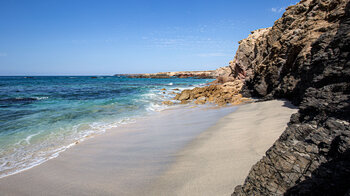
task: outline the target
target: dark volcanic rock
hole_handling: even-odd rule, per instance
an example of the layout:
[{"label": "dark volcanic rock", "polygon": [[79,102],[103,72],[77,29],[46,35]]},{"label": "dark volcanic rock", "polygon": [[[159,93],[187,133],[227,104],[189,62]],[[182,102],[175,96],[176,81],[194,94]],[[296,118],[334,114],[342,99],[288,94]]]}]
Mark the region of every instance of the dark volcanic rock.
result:
[{"label": "dark volcanic rock", "polygon": [[250,51],[244,59],[235,58],[242,70],[246,72],[245,78],[246,82],[243,88],[243,94],[267,99],[278,98],[287,98],[300,107],[299,113],[293,114],[287,128],[262,159],[253,166],[243,185],[235,188],[233,195],[340,195],[349,194],[350,186],[350,34],[350,5],[349,0],[303,0],[296,5],[289,7],[280,19],[276,21],[272,28],[263,30],[264,32],[254,41],[253,48],[246,47],[245,51]]}]

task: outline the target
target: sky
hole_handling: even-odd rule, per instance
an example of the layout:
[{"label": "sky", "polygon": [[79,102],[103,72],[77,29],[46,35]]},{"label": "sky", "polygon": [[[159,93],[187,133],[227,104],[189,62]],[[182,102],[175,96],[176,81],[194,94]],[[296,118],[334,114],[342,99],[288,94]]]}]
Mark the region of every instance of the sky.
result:
[{"label": "sky", "polygon": [[251,31],[261,28],[270,27],[277,19],[281,17],[286,7],[297,3],[297,0],[193,0],[29,0],[0,0],[0,75],[111,75],[119,73],[151,73],[165,71],[213,70],[219,67],[226,66],[233,58],[238,46],[238,41],[247,37]]}]

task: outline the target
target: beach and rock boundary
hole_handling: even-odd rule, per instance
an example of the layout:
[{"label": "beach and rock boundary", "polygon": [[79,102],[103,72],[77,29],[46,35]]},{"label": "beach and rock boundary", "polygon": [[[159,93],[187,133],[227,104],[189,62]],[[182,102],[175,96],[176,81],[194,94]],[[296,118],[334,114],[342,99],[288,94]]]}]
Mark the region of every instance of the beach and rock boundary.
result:
[{"label": "beach and rock boundary", "polygon": [[[350,0],[301,0],[298,4],[288,7],[282,17],[276,21],[272,27],[254,31],[245,39],[241,41],[235,56],[228,66],[213,71],[171,72],[162,72],[154,74],[133,74],[121,75],[132,78],[217,78],[210,86],[185,90],[175,95],[176,102],[185,104],[193,101],[196,104],[214,103],[220,106],[228,104],[236,105],[254,98],[264,101],[276,99],[287,99],[300,109],[291,116],[287,127],[283,132],[286,122],[281,120],[281,108],[288,109],[287,117],[296,109],[289,104],[281,105],[280,101],[273,101],[248,105],[236,113],[226,117],[209,131],[203,133],[191,145],[195,147],[186,149],[180,153],[180,170],[190,186],[184,186],[182,194],[177,194],[176,189],[172,192],[167,186],[176,187],[171,183],[166,184],[165,195],[215,195],[223,190],[221,181],[215,188],[209,186],[208,180],[224,179],[229,184],[227,189],[233,196],[242,195],[350,195],[350,48]],[[115,187],[117,182],[121,183],[119,187],[126,188],[120,194],[131,193],[135,188],[124,185],[126,177],[130,177],[130,182],[138,181],[143,176],[149,177],[147,171],[141,176],[139,172],[147,165],[162,164],[168,159],[160,159],[156,163],[154,158],[144,154],[148,149],[149,155],[156,155],[152,149],[167,149],[170,143],[176,141],[178,136],[188,131],[183,127],[184,119],[190,120],[191,116],[201,117],[188,124],[199,126],[197,130],[202,130],[201,125],[217,117],[215,111],[211,115],[197,116],[189,112],[185,116],[174,113],[174,118],[165,117],[171,121],[156,119],[152,122],[147,118],[139,124],[130,125],[135,132],[129,131],[131,127],[125,127],[124,132],[110,132],[103,137],[80,144],[65,155],[34,169],[2,179],[0,185],[4,195],[25,194],[79,195],[114,194],[122,190]],[[251,164],[257,161],[266,149],[256,143],[266,144],[267,140],[256,142],[271,135],[259,128],[262,126],[275,134],[276,130],[270,127],[272,123],[277,123],[280,136],[266,152],[264,156],[251,168],[242,185],[236,186],[244,174],[238,178],[235,172],[243,173],[239,164],[235,165],[228,161],[247,158],[248,150],[256,159],[241,163]],[[223,174],[214,178],[210,174],[215,174],[219,164]],[[176,140],[164,142],[161,138],[154,139],[157,135]],[[178,166],[168,174],[172,177],[179,173]],[[216,193],[201,192],[201,187],[209,188]],[[123,133],[130,139],[122,140],[116,141],[121,135]],[[139,159],[132,160],[129,152],[133,152]],[[145,128],[156,134],[146,135]],[[143,145],[142,152],[134,147],[138,145]],[[181,177],[179,181],[180,187],[185,182]],[[155,195],[159,195],[159,189],[155,189]],[[174,104],[172,100],[163,104]],[[260,153],[255,153],[260,149],[265,149]],[[235,131],[240,124],[242,129]],[[163,130],[169,130],[167,136]],[[269,114],[271,119],[265,120]],[[250,127],[248,136],[246,129]],[[139,170],[135,170],[135,162]],[[242,117],[246,117],[243,124]],[[181,119],[173,121],[176,117]],[[146,193],[140,189],[141,194]],[[168,157],[169,151],[164,156]]]},{"label": "beach and rock boundary", "polygon": [[288,7],[282,17],[276,21],[272,27],[252,31],[248,38],[240,41],[238,49],[234,58],[229,64],[229,72],[217,77],[211,86],[186,90],[178,94],[174,99],[186,103],[193,100],[197,104],[202,104],[208,102],[213,102],[219,105],[238,104],[242,102],[242,97],[255,98],[262,100],[287,99],[299,108],[299,112],[292,115],[287,128],[262,159],[252,167],[243,185],[235,187],[234,195],[343,195],[350,192],[350,60],[350,5],[349,0],[302,0],[298,4]]},{"label": "beach and rock boundary", "polygon": [[299,3],[289,7],[280,19],[276,21],[273,27],[254,31],[247,39],[242,40],[234,60],[231,65],[234,69],[240,71],[232,74],[245,81],[241,93],[248,97],[256,97],[267,100],[278,98],[286,98],[299,107],[299,112],[292,116],[287,128],[262,159],[252,167],[243,185],[235,187],[234,195],[344,195],[350,192],[350,94],[350,5],[348,0],[303,0]]}]

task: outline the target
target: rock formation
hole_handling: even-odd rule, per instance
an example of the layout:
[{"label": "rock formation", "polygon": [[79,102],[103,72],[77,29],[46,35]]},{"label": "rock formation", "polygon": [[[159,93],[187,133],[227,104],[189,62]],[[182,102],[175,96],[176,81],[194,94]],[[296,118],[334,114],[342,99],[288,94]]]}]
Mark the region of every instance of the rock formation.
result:
[{"label": "rock formation", "polygon": [[228,82],[224,84],[220,85],[213,85],[202,87],[197,87],[191,90],[184,90],[176,95],[174,99],[179,101],[183,104],[187,103],[194,100],[194,104],[204,104],[208,102],[218,104],[216,105],[222,106],[227,104],[231,104],[236,105],[249,100],[249,99],[243,97],[239,92],[243,84],[240,80],[237,80],[233,82]]},{"label": "rock formation", "polygon": [[231,65],[233,71],[230,75],[246,81],[242,91],[243,95],[257,97],[264,99],[283,98],[291,100],[294,104],[299,106],[299,112],[293,115],[287,128],[262,159],[252,167],[243,185],[236,187],[233,195],[339,195],[350,194],[350,5],[349,0],[303,0],[296,5],[288,7],[282,17],[270,28],[255,31],[246,39],[241,41],[239,48]]}]

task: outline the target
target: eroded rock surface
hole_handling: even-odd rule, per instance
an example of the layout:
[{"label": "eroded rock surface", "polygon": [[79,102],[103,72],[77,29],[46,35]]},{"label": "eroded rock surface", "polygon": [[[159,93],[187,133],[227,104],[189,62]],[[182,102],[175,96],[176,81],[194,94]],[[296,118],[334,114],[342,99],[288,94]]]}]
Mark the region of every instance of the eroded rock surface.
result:
[{"label": "eroded rock surface", "polygon": [[[251,41],[243,40],[232,66],[238,66],[242,69],[235,76],[246,80],[242,91],[244,95],[258,97],[266,99],[281,98],[287,98],[299,107],[299,112],[293,115],[287,129],[266,153],[264,157],[256,164],[252,168],[243,185],[235,187],[234,195],[344,195],[350,192],[350,7],[349,0],[303,0],[296,5],[289,7],[280,19],[276,21],[272,28],[259,30],[259,35]],[[237,56],[239,52],[247,52],[245,56]]]},{"label": "eroded rock surface", "polygon": [[242,102],[247,101],[247,99],[243,98],[241,94],[238,93],[241,89],[243,84],[241,80],[235,80],[237,81],[229,82],[219,85],[213,85],[202,87],[197,87],[191,90],[184,90],[180,93],[177,94],[174,99],[177,100],[181,101],[181,103],[187,103],[194,100],[194,103],[199,104],[204,104],[208,102],[214,103],[220,106],[222,106],[228,104],[232,104],[234,105],[239,104]]}]

